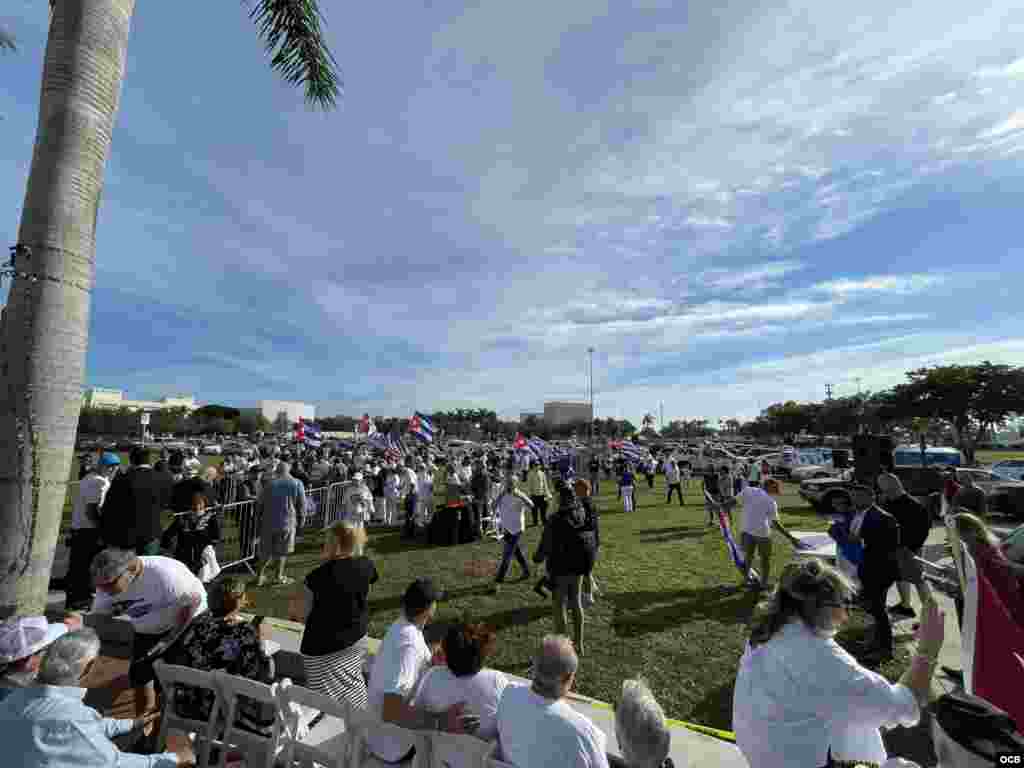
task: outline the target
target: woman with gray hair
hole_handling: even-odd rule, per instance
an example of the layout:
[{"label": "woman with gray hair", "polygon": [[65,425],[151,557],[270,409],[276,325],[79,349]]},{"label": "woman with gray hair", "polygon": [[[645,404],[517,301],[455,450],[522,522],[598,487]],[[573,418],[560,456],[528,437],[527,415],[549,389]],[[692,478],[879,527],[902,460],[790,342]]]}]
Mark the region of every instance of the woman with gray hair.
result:
[{"label": "woman with gray hair", "polygon": [[663,711],[643,679],[625,679],[622,688],[622,697],[615,711],[615,732],[622,758],[609,754],[609,768],[674,768],[674,764],[669,755],[671,737]]},{"label": "woman with gray hair", "polygon": [[814,557],[788,563],[781,575],[778,588],[754,624],[749,644],[742,658],[734,690],[733,723],[737,744],[752,768],[817,767],[842,763],[884,764],[887,759],[879,728],[916,725],[929,693],[931,678],[943,640],[944,617],[934,604],[924,608],[915,657],[896,685],[862,666],[833,640],[838,630],[846,621],[854,593],[850,581],[839,571]]},{"label": "woman with gray hair", "polygon": [[104,718],[94,709],[84,704],[85,690],[82,683],[100,652],[100,641],[94,629],[82,628],[65,634],[50,645],[42,660],[38,676],[39,686],[20,689],[11,694],[0,709],[0,737],[7,755],[17,756],[20,766],[57,765],[70,767],[175,768],[194,764],[194,757],[186,741],[178,753],[169,752],[155,755],[123,754],[110,739],[145,728],[155,719],[156,713],[134,720]]}]

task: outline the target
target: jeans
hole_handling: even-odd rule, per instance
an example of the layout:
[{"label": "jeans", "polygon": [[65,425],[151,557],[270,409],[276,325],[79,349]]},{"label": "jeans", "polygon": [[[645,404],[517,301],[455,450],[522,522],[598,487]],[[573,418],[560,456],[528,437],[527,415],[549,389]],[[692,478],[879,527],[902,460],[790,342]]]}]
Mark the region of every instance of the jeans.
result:
[{"label": "jeans", "polygon": [[668,489],[667,493],[666,504],[671,503],[673,492],[674,490],[678,496],[679,505],[683,507],[683,499],[681,489],[681,483],[677,481],[668,484]]},{"label": "jeans", "polygon": [[506,532],[504,535],[504,546],[502,559],[495,578],[497,582],[503,581],[510,566],[513,554],[522,570],[524,578],[528,577],[530,572],[528,563],[520,545],[521,532],[513,533]]},{"label": "jeans", "polygon": [[94,594],[90,569],[91,563],[96,554],[103,549],[100,543],[100,533],[98,529],[76,529],[71,532],[71,538],[69,562],[65,585],[68,606],[74,606],[91,600]]},{"label": "jeans", "polygon": [[546,522],[547,517],[548,501],[545,496],[531,496],[531,500],[534,505],[532,512],[533,522],[534,526],[538,524],[538,514],[542,525]]},{"label": "jeans", "polygon": [[595,472],[590,475],[590,481],[592,488],[592,494],[596,496],[599,494],[599,486],[600,478],[599,473]]}]

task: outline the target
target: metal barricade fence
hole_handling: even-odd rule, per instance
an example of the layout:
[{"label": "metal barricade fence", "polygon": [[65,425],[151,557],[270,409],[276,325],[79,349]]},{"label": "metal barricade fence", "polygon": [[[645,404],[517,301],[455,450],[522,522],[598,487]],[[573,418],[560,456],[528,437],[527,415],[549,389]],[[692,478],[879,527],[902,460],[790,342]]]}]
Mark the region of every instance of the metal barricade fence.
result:
[{"label": "metal barricade fence", "polygon": [[233,566],[244,565],[252,574],[254,572],[250,563],[258,558],[258,550],[260,523],[256,502],[252,499],[221,506],[218,512],[221,525],[222,537],[219,554],[221,568],[225,570]]}]

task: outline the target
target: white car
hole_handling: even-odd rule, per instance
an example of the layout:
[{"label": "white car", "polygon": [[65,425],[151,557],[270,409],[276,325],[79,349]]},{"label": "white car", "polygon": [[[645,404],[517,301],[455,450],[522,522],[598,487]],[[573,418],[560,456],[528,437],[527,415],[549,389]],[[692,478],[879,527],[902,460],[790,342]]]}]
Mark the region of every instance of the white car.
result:
[{"label": "white car", "polygon": [[200,452],[204,455],[221,455],[223,451],[220,445],[211,443],[203,445]]},{"label": "white car", "polygon": [[799,482],[806,480],[812,479],[833,477],[838,473],[830,467],[825,465],[807,464],[797,466],[792,469],[790,475],[792,480]]}]

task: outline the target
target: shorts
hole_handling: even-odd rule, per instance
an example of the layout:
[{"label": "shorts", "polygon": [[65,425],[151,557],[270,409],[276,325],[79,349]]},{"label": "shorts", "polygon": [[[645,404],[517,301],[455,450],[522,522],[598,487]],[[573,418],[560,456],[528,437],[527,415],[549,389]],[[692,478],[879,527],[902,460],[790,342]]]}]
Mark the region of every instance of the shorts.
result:
[{"label": "shorts", "polygon": [[771,544],[771,537],[767,536],[763,537],[754,535],[744,531],[740,534],[740,541],[741,547],[746,547],[749,542],[753,546]]},{"label": "shorts", "polygon": [[295,527],[290,527],[284,530],[279,530],[268,532],[270,536],[265,536],[261,548],[261,555],[264,559],[282,557],[292,554],[294,552],[296,532]]}]

